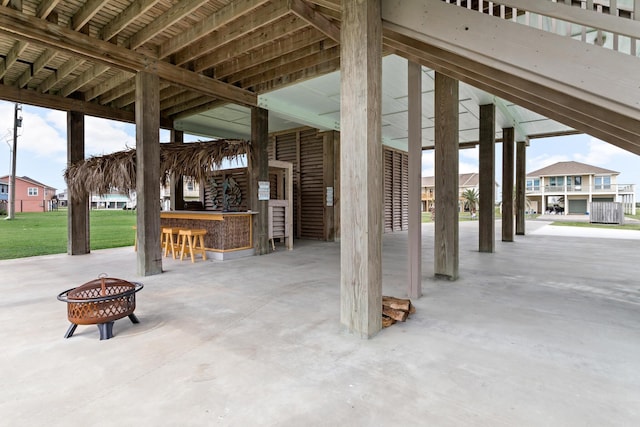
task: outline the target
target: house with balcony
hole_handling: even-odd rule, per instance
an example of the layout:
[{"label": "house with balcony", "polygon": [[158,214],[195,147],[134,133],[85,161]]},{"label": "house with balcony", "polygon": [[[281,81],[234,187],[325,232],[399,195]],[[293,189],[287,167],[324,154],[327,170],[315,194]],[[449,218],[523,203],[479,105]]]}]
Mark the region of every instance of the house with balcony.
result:
[{"label": "house with balcony", "polygon": [[618,183],[619,172],[595,166],[573,161],[565,161],[556,163],[538,170],[527,173],[526,181],[526,195],[531,210],[540,213],[565,214],[587,214],[591,202],[617,202],[622,203],[625,213],[636,215],[635,184]]},{"label": "house with balcony", "polygon": [[[467,189],[473,189],[479,193],[479,173],[466,173],[464,174],[459,174],[459,210],[462,211],[469,209],[465,205],[465,201],[462,195]],[[429,211],[434,207],[435,199],[435,177],[430,176],[428,177],[422,177],[421,194],[421,207],[423,212]],[[498,185],[496,182],[496,188]]]}]

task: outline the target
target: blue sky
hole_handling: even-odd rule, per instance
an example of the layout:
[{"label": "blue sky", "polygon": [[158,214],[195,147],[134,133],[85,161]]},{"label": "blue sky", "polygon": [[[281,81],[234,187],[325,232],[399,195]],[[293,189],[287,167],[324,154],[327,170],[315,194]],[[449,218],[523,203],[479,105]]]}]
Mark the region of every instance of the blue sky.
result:
[{"label": "blue sky", "polygon": [[[18,131],[17,176],[26,176],[56,188],[61,191],[67,187],[62,174],[66,166],[66,112],[45,109],[23,105],[23,127]],[[640,191],[640,157],[587,135],[579,135],[532,140],[527,150],[527,172],[541,168],[560,161],[573,160],[621,172],[617,183],[624,184],[636,184],[637,198]],[[135,125],[86,116],[85,122],[86,156],[105,154],[135,146]],[[8,175],[10,171],[10,147],[12,139],[14,104],[0,100],[0,117],[4,118],[0,127],[0,176]],[[460,150],[460,173],[478,172],[478,148]],[[433,162],[433,152],[425,152],[422,161],[423,176],[430,176],[434,175]],[[496,181],[501,182],[501,144],[496,145]],[[169,135],[168,131],[161,131],[160,141],[168,141]],[[187,141],[198,139],[186,137]],[[501,199],[498,193],[495,198]]]}]

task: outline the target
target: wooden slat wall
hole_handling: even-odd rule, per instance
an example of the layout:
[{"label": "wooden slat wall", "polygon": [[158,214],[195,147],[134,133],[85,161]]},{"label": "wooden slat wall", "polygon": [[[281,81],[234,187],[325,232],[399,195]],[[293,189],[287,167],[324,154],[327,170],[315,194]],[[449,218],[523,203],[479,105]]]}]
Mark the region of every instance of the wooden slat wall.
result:
[{"label": "wooden slat wall", "polygon": [[300,180],[302,200],[301,201],[301,219],[302,217],[301,237],[324,240],[324,188],[323,161],[324,149],[323,138],[319,136],[316,129],[300,131]]},{"label": "wooden slat wall", "polygon": [[391,149],[385,148],[383,156],[384,160],[384,232],[402,231],[408,229],[408,153]]},{"label": "wooden slat wall", "polygon": [[326,239],[325,226],[324,197],[324,151],[323,138],[316,129],[306,128],[272,135],[273,146],[271,151],[276,159],[293,163],[293,174],[294,232],[296,238]]},{"label": "wooden slat wall", "polygon": [[[241,191],[241,202],[238,210],[243,211],[248,210],[248,176],[246,168],[238,168],[234,169],[228,169],[220,171],[213,171],[209,179],[209,182],[214,181],[216,185],[215,187],[205,182],[204,189],[205,210],[223,210],[223,181],[228,177],[232,177],[237,183]],[[214,206],[214,197],[216,198],[217,206]],[[215,191],[215,197],[213,192],[213,191]]]}]

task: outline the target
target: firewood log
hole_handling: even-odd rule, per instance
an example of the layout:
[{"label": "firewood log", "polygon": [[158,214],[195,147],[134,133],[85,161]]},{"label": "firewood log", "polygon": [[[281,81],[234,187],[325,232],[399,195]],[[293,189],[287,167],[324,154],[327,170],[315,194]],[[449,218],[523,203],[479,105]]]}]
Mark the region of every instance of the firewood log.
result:
[{"label": "firewood log", "polygon": [[409,312],[411,308],[411,301],[408,299],[403,299],[387,296],[383,296],[382,299],[383,306],[386,306],[393,309],[405,311]]},{"label": "firewood log", "polygon": [[395,320],[403,322],[405,321],[408,315],[408,312],[401,310],[394,309],[389,307],[383,306],[382,310],[383,314]]}]

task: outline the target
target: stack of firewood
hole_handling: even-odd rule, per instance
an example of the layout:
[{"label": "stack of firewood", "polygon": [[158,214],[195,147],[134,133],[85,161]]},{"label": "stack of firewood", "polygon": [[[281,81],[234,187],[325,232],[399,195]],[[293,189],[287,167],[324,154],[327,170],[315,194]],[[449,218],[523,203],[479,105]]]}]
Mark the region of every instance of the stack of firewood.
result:
[{"label": "stack of firewood", "polygon": [[411,314],[415,313],[415,308],[409,299],[403,299],[387,296],[382,296],[382,309],[383,313],[382,320],[382,326],[385,328],[390,326],[398,321],[405,322],[410,313]]}]

